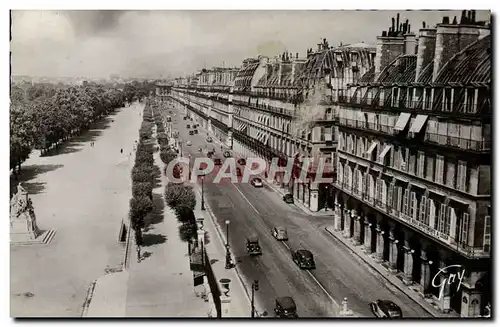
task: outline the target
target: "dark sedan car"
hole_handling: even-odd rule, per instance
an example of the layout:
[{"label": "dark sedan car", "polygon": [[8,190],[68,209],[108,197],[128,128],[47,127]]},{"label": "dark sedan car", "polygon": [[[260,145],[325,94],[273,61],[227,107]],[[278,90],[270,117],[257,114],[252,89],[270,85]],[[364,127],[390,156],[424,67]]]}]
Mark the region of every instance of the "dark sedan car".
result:
[{"label": "dark sedan car", "polygon": [[223,156],[226,158],[230,158],[231,157],[231,153],[228,151],[224,151]]},{"label": "dark sedan car", "polygon": [[246,165],[246,160],[243,158],[241,158],[237,160],[237,163],[240,165]]},{"label": "dark sedan car", "polygon": [[294,203],[293,195],[291,194],[287,194],[283,196],[283,200],[285,203],[292,204]]},{"label": "dark sedan car", "polygon": [[292,258],[295,263],[302,269],[315,269],[315,265],[314,258],[311,252],[310,251],[301,249],[296,251],[292,253]]},{"label": "dark sedan car", "polygon": [[393,302],[389,300],[380,300],[380,299],[375,302],[370,303],[371,310],[376,317],[381,318],[395,319],[403,317],[401,308]]},{"label": "dark sedan car", "polygon": [[251,185],[258,188],[263,187],[263,184],[262,179],[261,179],[257,177],[251,180]]}]

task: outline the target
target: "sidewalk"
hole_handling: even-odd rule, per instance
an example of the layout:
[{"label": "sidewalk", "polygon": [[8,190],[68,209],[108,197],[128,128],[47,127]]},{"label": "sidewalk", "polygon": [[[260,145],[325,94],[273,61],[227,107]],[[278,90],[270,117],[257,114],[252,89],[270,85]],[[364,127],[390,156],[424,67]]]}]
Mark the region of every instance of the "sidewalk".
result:
[{"label": "sidewalk", "polygon": [[431,299],[424,299],[418,290],[418,286],[407,286],[395,275],[388,272],[387,268],[380,263],[375,262],[374,258],[364,253],[361,246],[356,246],[347,239],[343,237],[341,232],[335,231],[334,226],[333,225],[325,227],[325,230],[334,237],[345,245],[352,253],[356,255],[377,272],[385,280],[400,290],[419,305],[427,311],[427,312],[435,317],[442,318],[456,318],[460,316],[455,312],[447,314],[443,313],[439,311],[438,307],[432,304],[433,300]]},{"label": "sidewalk", "polygon": [[[193,275],[190,266],[188,251],[188,245],[179,238],[179,224],[172,209],[167,206],[163,197],[164,190],[167,183],[166,178],[161,173],[161,184],[153,190],[153,199],[157,216],[152,218],[150,229],[144,232],[144,243],[141,263],[137,262],[135,253],[131,255],[128,275],[125,313],[125,317],[207,317],[208,307],[207,303],[195,294]],[[161,171],[163,166],[158,151],[154,154],[155,164]],[[135,246],[131,247],[135,250]]]},{"label": "sidewalk", "polygon": [[[197,200],[195,211],[196,218],[204,217],[204,228],[207,232],[205,249],[209,258],[212,263],[212,269],[217,279],[228,278],[231,280],[229,296],[231,297],[231,301],[230,318],[239,317],[249,318],[251,309],[250,295],[251,289],[243,283],[243,279],[237,270],[237,268],[225,269],[225,248],[226,238],[215,218],[207,203],[205,201],[205,211],[201,211],[201,197],[200,188],[197,184],[195,188]],[[263,311],[259,309],[258,302],[255,306],[258,315]]]}]

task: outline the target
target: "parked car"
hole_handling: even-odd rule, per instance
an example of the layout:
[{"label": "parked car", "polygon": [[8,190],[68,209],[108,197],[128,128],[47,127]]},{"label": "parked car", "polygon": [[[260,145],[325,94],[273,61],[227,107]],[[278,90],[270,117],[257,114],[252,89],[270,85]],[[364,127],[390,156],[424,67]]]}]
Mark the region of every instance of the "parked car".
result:
[{"label": "parked car", "polygon": [[184,115],[183,120],[187,120],[187,116],[185,116]]},{"label": "parked car", "polygon": [[191,126],[190,124],[187,124],[186,127],[187,128],[189,129]]},{"label": "parked car", "polygon": [[287,241],[288,239],[287,229],[284,227],[274,227],[271,231],[273,236],[276,240],[283,241]]},{"label": "parked car", "polygon": [[222,160],[219,158],[214,158],[214,165],[218,166],[222,165]]},{"label": "parked car", "polygon": [[237,160],[237,163],[240,165],[246,165],[246,160],[243,158],[241,158]]},{"label": "parked car", "polygon": [[213,140],[211,137],[207,137],[206,140],[209,144],[210,143],[214,141]]},{"label": "parked car", "polygon": [[260,255],[263,253],[262,252],[258,239],[258,237],[254,235],[253,235],[249,237],[248,236],[247,241],[246,250],[249,255]]},{"label": "parked car", "polygon": [[289,193],[290,194],[285,194],[283,197],[283,201],[286,203],[290,204],[294,204],[294,200],[293,195]]},{"label": "parked car", "polygon": [[307,250],[301,249],[300,250],[294,251],[292,254],[292,258],[295,263],[302,269],[315,269],[315,265],[314,258],[311,252]]},{"label": "parked car", "polygon": [[397,319],[403,317],[401,308],[393,302],[389,300],[380,300],[380,299],[375,302],[370,303],[371,310],[375,316],[379,318]]},{"label": "parked car", "polygon": [[259,187],[257,188],[263,187],[263,183],[261,179],[257,177],[256,177],[251,180],[251,185],[255,187]]},{"label": "parked car", "polygon": [[193,145],[192,144],[192,142],[191,141],[187,141],[186,145],[189,146]]},{"label": "parked car", "polygon": [[274,312],[278,318],[298,318],[297,309],[296,310],[296,305],[292,297],[287,296],[285,297],[280,297],[276,299],[275,304]]},{"label": "parked car", "polygon": [[194,131],[190,130],[189,133],[189,135],[194,135]]},{"label": "parked car", "polygon": [[230,158],[231,157],[231,153],[228,151],[224,151],[223,156],[226,158]]},{"label": "parked car", "polygon": [[191,131],[195,134],[198,134],[198,130],[196,129],[195,129]]}]

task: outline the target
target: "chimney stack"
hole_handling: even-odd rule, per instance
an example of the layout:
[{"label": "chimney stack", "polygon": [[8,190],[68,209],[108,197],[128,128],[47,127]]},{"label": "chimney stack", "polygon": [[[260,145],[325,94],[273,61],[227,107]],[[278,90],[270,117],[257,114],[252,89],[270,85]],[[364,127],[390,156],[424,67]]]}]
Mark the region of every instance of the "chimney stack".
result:
[{"label": "chimney stack", "polygon": [[404,37],[404,42],[405,52],[403,53],[410,55],[415,55],[416,53],[416,48],[417,42],[415,34],[411,33],[409,34],[405,34]]},{"label": "chimney stack", "polygon": [[418,80],[423,69],[434,59],[436,40],[436,29],[424,28],[419,31],[417,61],[416,71],[415,82]]},{"label": "chimney stack", "polygon": [[[405,52],[405,38],[401,35],[399,35],[399,31],[396,31],[395,20],[396,19],[392,18],[392,25],[388,34],[384,30],[381,36],[377,37],[376,55],[374,60],[375,70],[375,75],[377,75],[388,65],[395,59],[400,55]],[[397,17],[399,25],[399,13]]]},{"label": "chimney stack", "polygon": [[[481,27],[471,23],[472,17],[471,13],[464,10],[462,13],[462,17],[459,25],[453,25],[449,24],[449,17],[443,17],[443,23],[437,25],[437,31],[435,53],[433,77],[433,81],[435,81],[440,72],[441,69],[453,56],[461,51],[469,45],[479,39]],[[471,17],[469,21],[468,15]]]}]

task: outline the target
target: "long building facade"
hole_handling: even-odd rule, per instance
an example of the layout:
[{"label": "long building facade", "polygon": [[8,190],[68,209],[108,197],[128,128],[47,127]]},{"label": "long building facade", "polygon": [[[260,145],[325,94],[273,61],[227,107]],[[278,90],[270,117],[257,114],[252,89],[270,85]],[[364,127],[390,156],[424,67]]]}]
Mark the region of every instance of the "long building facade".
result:
[{"label": "long building facade", "polygon": [[[330,210],[334,226],[372,257],[443,311],[455,310],[463,317],[480,316],[491,299],[491,144],[492,109],[491,104],[491,37],[489,24],[475,21],[475,12],[465,12],[451,23],[448,17],[431,29],[425,26],[414,33],[408,23],[393,19],[391,27],[377,38],[375,46],[363,43],[331,47],[325,39],[302,58],[298,54],[284,53],[274,58],[262,57],[244,59],[241,68],[221,68],[205,69],[188,78],[178,78],[168,85],[158,85],[157,95],[175,103],[202,124],[223,142],[237,152],[258,155],[269,160],[273,157],[294,158],[299,166],[305,156],[316,162],[322,159],[333,167],[325,173],[333,178],[333,183],[316,184],[312,181],[279,183],[312,211]],[[466,272],[461,284],[438,286],[460,271]],[[453,264],[461,268],[443,269]]]}]

